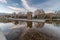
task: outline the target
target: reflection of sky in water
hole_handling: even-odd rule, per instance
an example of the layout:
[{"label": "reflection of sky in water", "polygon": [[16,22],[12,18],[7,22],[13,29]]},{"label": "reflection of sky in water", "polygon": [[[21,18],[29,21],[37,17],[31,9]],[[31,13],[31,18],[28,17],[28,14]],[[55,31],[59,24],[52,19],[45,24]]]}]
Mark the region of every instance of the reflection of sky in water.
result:
[{"label": "reflection of sky in water", "polygon": [[54,23],[54,26],[60,27],[60,24],[58,24]]},{"label": "reflection of sky in water", "polygon": [[10,29],[8,28],[14,25],[15,24],[9,23],[0,23],[0,26],[1,30]]},{"label": "reflection of sky in water", "polygon": [[[55,24],[46,24],[46,22],[44,27],[48,28],[49,29],[56,30],[60,30],[60,26]],[[0,28],[3,29],[7,29],[8,27],[8,29],[12,27],[14,24],[10,23],[0,23]]]},{"label": "reflection of sky in water", "polygon": [[[60,27],[54,24],[49,24],[45,23],[45,25],[42,29],[42,31],[44,31],[48,34],[50,34],[56,37],[59,37],[60,39]],[[3,30],[5,30],[10,28],[15,24],[9,23],[0,23],[0,28]]]},{"label": "reflection of sky in water", "polygon": [[56,37],[59,37],[60,39],[60,27],[56,25],[55,27],[55,24],[46,24],[45,22],[45,25],[42,29],[48,34],[50,34]]}]

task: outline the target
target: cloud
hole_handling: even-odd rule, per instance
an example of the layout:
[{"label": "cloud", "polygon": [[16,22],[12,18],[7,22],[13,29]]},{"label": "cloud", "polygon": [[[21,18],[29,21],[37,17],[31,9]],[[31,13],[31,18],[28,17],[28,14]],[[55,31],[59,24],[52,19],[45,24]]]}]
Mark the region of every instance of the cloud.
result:
[{"label": "cloud", "polygon": [[23,5],[26,10],[30,11],[34,11],[36,9],[34,7],[30,7],[27,2],[27,0],[21,0]]},{"label": "cloud", "polygon": [[23,12],[24,8],[20,8],[9,6],[7,7],[13,10],[20,11],[22,10]]},{"label": "cloud", "polygon": [[11,5],[15,6],[19,6],[19,4],[17,3],[15,3]]},{"label": "cloud", "polygon": [[16,3],[16,6],[20,4]]},{"label": "cloud", "polygon": [[0,0],[0,2],[5,3],[7,3],[7,0]]},{"label": "cloud", "polygon": [[60,10],[60,0],[48,0],[48,1],[41,3],[40,3],[37,5],[33,5],[33,7],[44,9],[46,12],[52,12],[58,10]]},{"label": "cloud", "polygon": [[29,0],[28,3],[29,3],[31,7],[39,9],[42,9],[46,12],[55,12],[56,10],[60,10],[60,0],[48,0],[42,3],[34,4],[32,2],[32,6]]}]

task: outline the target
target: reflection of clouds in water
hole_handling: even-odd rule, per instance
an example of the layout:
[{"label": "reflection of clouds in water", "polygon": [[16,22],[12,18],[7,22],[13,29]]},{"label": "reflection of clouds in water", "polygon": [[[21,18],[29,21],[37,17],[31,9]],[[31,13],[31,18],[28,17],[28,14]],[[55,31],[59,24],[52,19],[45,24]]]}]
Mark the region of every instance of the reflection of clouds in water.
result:
[{"label": "reflection of clouds in water", "polygon": [[8,28],[14,25],[15,24],[9,23],[0,23],[0,27],[2,30],[6,29],[10,29]]},{"label": "reflection of clouds in water", "polygon": [[58,37],[60,38],[60,27],[55,26],[52,24],[45,24],[45,25],[42,29],[42,31],[46,31],[44,32],[51,35],[49,36],[53,36]]},{"label": "reflection of clouds in water", "polygon": [[54,23],[54,26],[60,27],[60,24],[58,24]]},{"label": "reflection of clouds in water", "polygon": [[[59,37],[60,39],[60,27],[58,27],[52,24],[47,24],[45,23],[44,27],[41,29],[42,31],[50,35],[50,36]],[[0,23],[0,28],[3,30],[9,28],[10,28],[15,25],[11,23]],[[24,26],[23,28],[18,29],[20,30],[20,29],[24,30]],[[18,28],[19,28],[19,27],[18,26]],[[40,30],[40,29],[39,28],[39,30]],[[11,32],[12,32],[12,31],[11,30]]]}]

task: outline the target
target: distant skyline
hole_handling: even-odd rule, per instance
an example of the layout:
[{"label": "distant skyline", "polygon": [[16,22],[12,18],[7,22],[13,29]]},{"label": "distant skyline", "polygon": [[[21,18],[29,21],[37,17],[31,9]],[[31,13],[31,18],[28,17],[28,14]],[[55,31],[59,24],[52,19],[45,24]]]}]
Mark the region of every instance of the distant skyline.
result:
[{"label": "distant skyline", "polygon": [[53,12],[59,10],[60,10],[60,0],[0,0],[0,12],[7,13],[18,12],[23,11],[23,12],[27,10],[32,11],[36,10],[37,9],[42,9],[46,12]]}]

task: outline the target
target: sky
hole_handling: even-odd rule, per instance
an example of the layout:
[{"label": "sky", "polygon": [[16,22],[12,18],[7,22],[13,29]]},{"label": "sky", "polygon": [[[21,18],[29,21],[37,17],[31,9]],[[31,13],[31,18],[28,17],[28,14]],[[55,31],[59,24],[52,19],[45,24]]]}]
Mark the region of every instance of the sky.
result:
[{"label": "sky", "polygon": [[60,10],[60,0],[0,0],[0,12],[5,13],[20,12],[20,11],[24,12],[28,10],[29,11],[35,11],[37,9],[42,9],[46,12],[53,12],[59,10]]}]

